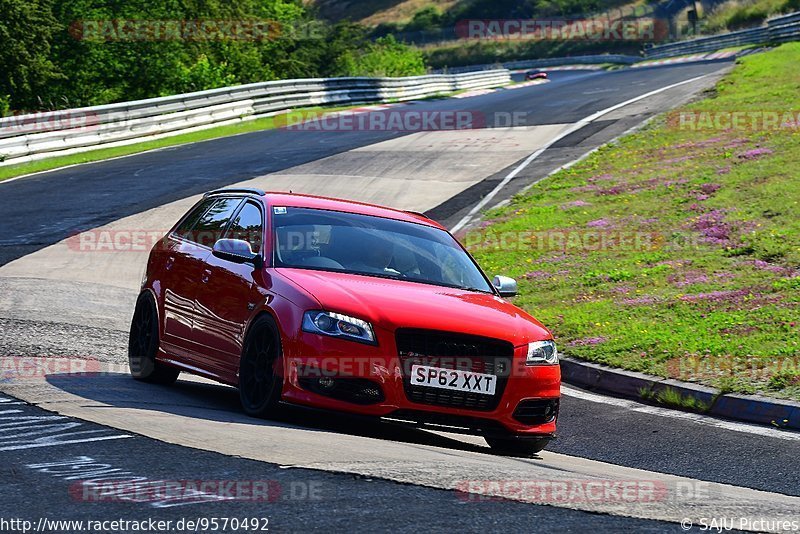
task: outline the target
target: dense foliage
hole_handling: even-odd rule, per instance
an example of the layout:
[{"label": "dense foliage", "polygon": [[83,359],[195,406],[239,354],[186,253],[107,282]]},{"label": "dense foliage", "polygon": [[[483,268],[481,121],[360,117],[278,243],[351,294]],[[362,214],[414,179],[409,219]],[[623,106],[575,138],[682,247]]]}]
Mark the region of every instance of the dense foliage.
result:
[{"label": "dense foliage", "polygon": [[761,24],[770,17],[799,10],[800,6],[800,0],[730,0],[715,7],[704,22],[703,29],[706,33],[716,33],[726,30],[734,30],[756,26]]},{"label": "dense foliage", "polygon": [[473,40],[465,43],[457,41],[423,49],[425,61],[431,68],[436,69],[481,64],[498,64],[518,60],[598,54],[615,54],[640,55],[641,43],[633,41],[551,41],[531,40],[507,41]]},{"label": "dense foliage", "polygon": [[372,42],[361,27],[345,23],[330,26],[315,19],[298,0],[239,0],[232,2],[217,0],[113,0],[101,3],[90,0],[0,0],[0,111],[56,109],[137,99],[274,79],[345,75],[409,75],[425,73],[421,54],[390,39]]},{"label": "dense foliage", "polygon": [[453,28],[460,21],[474,19],[505,19],[547,17],[571,17],[603,12],[611,8],[626,4],[629,0],[474,0],[467,2],[458,2],[446,10],[441,10],[434,6],[427,6],[417,11],[409,22],[404,23],[385,23],[374,29],[377,35],[401,32],[433,31]]}]

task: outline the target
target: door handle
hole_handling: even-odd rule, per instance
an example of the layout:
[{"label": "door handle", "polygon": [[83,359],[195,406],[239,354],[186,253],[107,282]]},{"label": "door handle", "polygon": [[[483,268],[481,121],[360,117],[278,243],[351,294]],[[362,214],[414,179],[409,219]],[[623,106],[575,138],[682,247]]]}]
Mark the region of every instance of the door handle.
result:
[{"label": "door handle", "polygon": [[170,256],[166,261],[165,267],[168,271],[169,270],[173,267],[175,261],[175,257],[174,256]]},{"label": "door handle", "polygon": [[203,273],[201,277],[201,282],[204,283],[208,283],[211,272],[210,270],[206,269]]}]

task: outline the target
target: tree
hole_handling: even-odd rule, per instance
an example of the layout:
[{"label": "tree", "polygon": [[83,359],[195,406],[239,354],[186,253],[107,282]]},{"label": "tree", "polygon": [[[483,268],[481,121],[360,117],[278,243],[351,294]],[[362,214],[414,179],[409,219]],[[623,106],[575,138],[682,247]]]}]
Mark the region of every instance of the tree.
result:
[{"label": "tree", "polygon": [[337,62],[338,74],[346,76],[408,76],[425,74],[426,70],[425,63],[421,52],[397,41],[393,35],[377,39],[374,43],[368,44],[365,48],[359,51],[353,50],[344,53]]},{"label": "tree", "polygon": [[[6,105],[13,110],[32,109],[41,107],[40,103],[47,91],[48,84],[61,76],[50,58],[52,35],[59,27],[52,14],[50,0],[0,0],[0,79],[0,100],[6,100]],[[0,101],[0,109],[4,105]]]}]

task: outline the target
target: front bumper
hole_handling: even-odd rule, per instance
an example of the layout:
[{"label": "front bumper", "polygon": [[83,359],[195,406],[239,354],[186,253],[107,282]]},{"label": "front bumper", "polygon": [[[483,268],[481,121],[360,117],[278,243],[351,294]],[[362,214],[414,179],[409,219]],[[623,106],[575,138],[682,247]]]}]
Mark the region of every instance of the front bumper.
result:
[{"label": "front bumper", "polygon": [[357,414],[381,417],[427,427],[488,435],[509,433],[532,436],[554,436],[560,395],[560,367],[556,365],[528,366],[524,364],[526,347],[516,347],[502,390],[492,402],[477,405],[482,409],[474,409],[475,402],[466,402],[461,405],[450,399],[447,405],[436,404],[441,397],[431,403],[420,402],[420,396],[416,395],[416,401],[410,399],[408,381],[404,382],[404,371],[394,334],[385,332],[378,333],[378,346],[302,332],[296,338],[284,341],[284,371],[283,400],[291,403]]}]

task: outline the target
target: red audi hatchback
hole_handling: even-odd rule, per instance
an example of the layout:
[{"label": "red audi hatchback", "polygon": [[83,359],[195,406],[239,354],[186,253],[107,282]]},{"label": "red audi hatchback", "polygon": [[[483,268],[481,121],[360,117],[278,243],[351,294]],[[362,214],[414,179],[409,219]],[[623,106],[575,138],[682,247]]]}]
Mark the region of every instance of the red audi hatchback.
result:
[{"label": "red audi hatchback", "polygon": [[490,446],[502,453],[529,455],[541,450],[554,435],[560,395],[558,355],[551,334],[540,322],[502,298],[516,294],[516,281],[498,276],[491,283],[465,249],[443,227],[423,215],[349,201],[245,189],[224,189],[207,193],[152,250],[133,318],[129,344],[129,368],[136,379],[172,384],[182,370],[237,387],[245,413],[267,417],[280,401],[371,416],[426,428],[483,435]]}]

